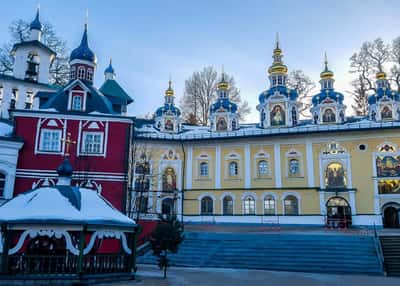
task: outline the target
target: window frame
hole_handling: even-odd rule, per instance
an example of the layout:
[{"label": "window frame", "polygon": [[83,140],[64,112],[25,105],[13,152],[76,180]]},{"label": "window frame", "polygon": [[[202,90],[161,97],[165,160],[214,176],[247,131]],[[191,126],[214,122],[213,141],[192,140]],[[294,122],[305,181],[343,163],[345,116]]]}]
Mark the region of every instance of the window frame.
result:
[{"label": "window frame", "polygon": [[81,66],[79,66],[77,70],[77,78],[83,80],[87,79],[86,78],[86,72],[85,67]]},{"label": "window frame", "polygon": [[246,215],[256,215],[256,201],[254,197],[250,195],[247,195],[243,200],[243,214]]},{"label": "window frame", "polygon": [[[71,96],[71,110],[74,111],[82,111],[83,109],[83,95],[73,94]],[[80,108],[79,109],[75,107],[75,100],[73,100],[77,98],[79,98],[79,103]]]},{"label": "window frame", "polygon": [[[263,204],[263,214],[266,215],[276,215],[276,199],[271,195],[267,195],[264,197]],[[271,205],[273,206],[271,209]],[[267,207],[268,204],[268,209]],[[272,205],[271,203],[272,201]],[[270,211],[267,211],[268,210]]]},{"label": "window frame", "polygon": [[213,198],[207,195],[203,197],[202,197],[200,201],[200,215],[213,215],[214,213],[214,202]]},{"label": "window frame", "polygon": [[[42,128],[40,131],[39,141],[38,150],[40,153],[53,154],[61,153],[62,151],[62,144],[61,139],[62,141],[62,136],[63,130],[59,129],[56,129]],[[58,142],[58,146],[57,150],[48,150],[44,149],[44,133],[46,132],[53,133],[53,134],[57,133],[59,135]]]},{"label": "window frame", "polygon": [[[300,201],[298,197],[292,194],[287,194],[283,199],[283,205],[284,215],[287,216],[298,216],[300,213],[299,204],[300,206]],[[295,208],[295,213],[289,213],[287,207],[288,206],[290,205],[285,202],[292,202],[292,200],[288,200],[288,198],[294,198],[296,209]]]},{"label": "window frame", "polygon": [[[232,196],[230,195],[225,195],[222,200],[222,215],[233,215],[234,213],[234,200]],[[228,207],[231,208],[229,213],[227,210],[229,210]],[[229,202],[232,205],[228,205]],[[228,198],[230,199],[228,202]]]},{"label": "window frame", "polygon": [[[238,177],[239,175],[239,169],[238,162],[236,161],[230,161],[228,164],[228,173],[229,177]],[[233,169],[233,173],[232,171]],[[235,167],[232,167],[233,166]]]},{"label": "window frame", "polygon": [[[83,131],[82,134],[82,144],[80,148],[80,155],[87,156],[100,156],[104,155],[104,148],[105,150],[104,141],[105,136],[104,132],[94,131]],[[94,136],[99,135],[100,135],[100,141],[98,144],[100,145],[100,149],[99,152],[87,152],[86,147],[86,143],[87,137],[90,135],[92,135],[94,141]],[[91,144],[94,145],[94,143]]]},{"label": "window frame", "polygon": [[[208,178],[209,176],[209,164],[208,162],[202,161],[201,163],[200,161],[199,168],[199,177],[202,178]],[[206,169],[203,169],[203,167],[204,165]]]},{"label": "window frame", "polygon": [[[269,171],[269,164],[267,159],[260,159],[259,161],[258,159],[257,166],[257,177],[264,177],[268,176],[270,172]],[[265,172],[263,173],[259,170],[261,170],[261,166],[260,165],[261,163],[265,163],[265,165],[263,169],[265,169]]]}]

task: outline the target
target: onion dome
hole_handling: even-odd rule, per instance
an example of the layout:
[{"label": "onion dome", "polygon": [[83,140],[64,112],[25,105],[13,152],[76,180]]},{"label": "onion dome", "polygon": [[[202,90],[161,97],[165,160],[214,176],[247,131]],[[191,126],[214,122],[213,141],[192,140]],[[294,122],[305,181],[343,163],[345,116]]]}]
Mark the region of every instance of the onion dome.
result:
[{"label": "onion dome", "polygon": [[158,108],[155,113],[155,116],[158,117],[163,115],[167,115],[180,116],[181,112],[179,108],[177,108],[174,104],[174,91],[172,87],[172,82],[170,79],[168,87],[165,92],[165,101],[163,106]]},{"label": "onion dome", "polygon": [[376,93],[368,97],[368,103],[370,104],[374,104],[381,100],[384,96],[387,99],[391,99],[395,101],[400,101],[400,94],[396,91],[391,89],[388,82],[386,74],[384,71],[380,70],[376,75]]},{"label": "onion dome", "polygon": [[38,7],[35,18],[30,24],[30,30],[37,30],[41,31],[43,30],[43,26],[41,22],[40,23],[39,14],[39,9]]},{"label": "onion dome", "polygon": [[72,166],[67,158],[65,158],[63,162],[58,166],[57,171],[58,175],[61,177],[71,177],[73,172],[73,170]]},{"label": "onion dome", "polygon": [[321,80],[330,79],[332,79],[334,75],[334,73],[333,72],[329,70],[328,65],[327,56],[325,52],[325,58],[324,62],[325,66],[324,70],[320,73],[320,76]]},{"label": "onion dome", "polygon": [[174,96],[174,90],[172,88],[172,82],[173,81],[169,80],[169,86],[167,90],[165,92],[165,96],[170,96],[170,97]]},{"label": "onion dome", "polygon": [[228,90],[229,88],[229,84],[226,80],[225,78],[225,74],[223,71],[222,74],[221,80],[218,84],[218,89],[223,90]]},{"label": "onion dome", "polygon": [[268,70],[268,72],[270,75],[279,74],[286,74],[288,71],[288,69],[286,65],[284,65],[282,60],[283,54],[281,49],[279,45],[279,37],[277,33],[276,44],[276,46],[274,50],[273,51],[273,59],[274,59],[273,63]]},{"label": "onion dome", "polygon": [[84,32],[82,38],[81,42],[79,47],[78,47],[72,51],[70,57],[70,61],[77,60],[81,60],[90,62],[94,64],[98,63],[97,62],[97,59],[95,54],[89,47],[88,43],[87,28],[87,24],[85,24]]},{"label": "onion dome", "polygon": [[108,66],[105,70],[104,73],[107,74],[107,73],[115,75],[115,71],[112,65],[112,60],[111,58]]}]

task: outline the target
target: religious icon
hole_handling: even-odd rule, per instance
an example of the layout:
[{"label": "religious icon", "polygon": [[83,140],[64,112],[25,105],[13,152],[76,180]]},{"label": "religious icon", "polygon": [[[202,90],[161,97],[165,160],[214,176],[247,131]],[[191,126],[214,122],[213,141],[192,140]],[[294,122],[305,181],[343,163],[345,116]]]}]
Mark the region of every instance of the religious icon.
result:
[{"label": "religious icon", "polygon": [[299,175],[300,172],[299,161],[298,159],[290,159],[289,162],[289,175],[291,176],[295,176]]},{"label": "religious icon", "polygon": [[163,175],[162,180],[163,191],[172,191],[176,190],[176,175],[174,169],[170,167],[168,167],[165,171]]},{"label": "religious icon", "polygon": [[223,131],[227,130],[227,124],[225,118],[221,117],[220,117],[217,122],[217,131]]},{"label": "religious icon", "polygon": [[392,156],[379,156],[376,158],[376,162],[377,176],[380,177],[396,177],[400,176],[400,156],[396,156],[398,157],[396,158]]},{"label": "religious icon", "polygon": [[332,109],[326,109],[324,112],[322,119],[323,119],[323,122],[328,123],[332,122],[336,122],[336,118],[335,114]]},{"label": "religious icon", "polygon": [[173,129],[173,124],[171,120],[169,118],[167,121],[166,119],[165,126],[165,130],[172,131]]},{"label": "religious icon", "polygon": [[270,115],[271,119],[271,126],[274,126],[285,125],[285,114],[283,108],[279,105],[275,105],[272,110]]},{"label": "religious icon", "polygon": [[392,119],[392,112],[391,108],[387,107],[389,106],[384,106],[381,112],[381,119]]},{"label": "religious icon", "polygon": [[332,163],[330,164],[329,164],[326,170],[325,179],[327,189],[328,188],[336,188],[345,187],[346,185],[345,170],[344,172],[343,166],[339,163]]}]

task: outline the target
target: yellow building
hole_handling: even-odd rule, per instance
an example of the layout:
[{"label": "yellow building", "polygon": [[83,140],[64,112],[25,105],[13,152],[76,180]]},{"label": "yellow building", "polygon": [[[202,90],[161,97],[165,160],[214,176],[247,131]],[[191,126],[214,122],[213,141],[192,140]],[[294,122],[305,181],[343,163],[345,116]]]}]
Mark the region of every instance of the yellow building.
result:
[{"label": "yellow building", "polygon": [[[333,90],[334,76],[325,60],[325,68],[321,74],[321,91],[312,98],[311,121],[298,118],[301,105],[297,100],[297,92],[286,87],[287,69],[282,60],[282,51],[277,41],[273,54],[273,63],[269,69],[270,88],[260,94],[257,109],[260,114],[260,122],[256,124],[239,124],[236,105],[229,100],[228,85],[223,76],[218,87],[218,98],[210,109],[210,126],[188,126],[181,123],[179,110],[174,104],[174,93],[170,84],[165,95],[165,104],[156,111],[154,121],[138,121],[135,134],[136,165],[134,179],[136,187],[142,190],[140,207],[144,217],[152,218],[154,213],[175,212],[186,221],[197,222],[274,223],[285,225],[356,225],[399,226],[400,200],[400,121],[400,95],[395,91],[391,90],[383,72],[377,74],[377,93],[369,98],[369,115],[365,117],[346,117],[342,94]],[[133,209],[138,210],[138,197],[134,198]],[[144,186],[140,185],[139,178],[146,181]],[[139,167],[143,162],[147,163],[146,168]]]}]

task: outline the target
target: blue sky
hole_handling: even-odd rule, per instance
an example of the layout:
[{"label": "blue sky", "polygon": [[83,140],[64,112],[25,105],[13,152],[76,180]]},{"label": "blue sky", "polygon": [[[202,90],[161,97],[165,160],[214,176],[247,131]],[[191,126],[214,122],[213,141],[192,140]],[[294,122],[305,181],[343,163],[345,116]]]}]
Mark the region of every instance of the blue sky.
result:
[{"label": "blue sky", "polygon": [[[335,88],[345,93],[352,76],[348,74],[349,57],[361,46],[362,42],[381,37],[387,42],[400,35],[400,1],[344,0],[339,1],[287,0],[274,1],[244,0],[169,0],[153,0],[141,1],[119,0],[110,1],[90,0],[49,1],[40,0],[41,18],[52,23],[71,49],[79,44],[86,12],[89,11],[89,41],[98,58],[98,67],[96,75],[96,86],[103,82],[103,71],[111,56],[117,73],[117,79],[136,101],[129,110],[130,115],[138,116],[152,112],[162,103],[169,76],[171,74],[178,102],[183,93],[184,81],[193,71],[212,65],[219,69],[223,64],[226,72],[234,76],[244,98],[249,102],[252,110],[246,121],[257,122],[258,116],[255,108],[259,93],[269,86],[266,70],[271,63],[272,50],[276,32],[279,32],[286,63],[290,69],[301,69],[317,82],[321,71],[323,52],[327,51],[330,64],[335,73]],[[10,11],[0,17],[0,37],[4,43],[9,39],[8,26],[11,21],[18,18],[29,20],[33,18],[38,1],[2,1],[2,11]]]}]

